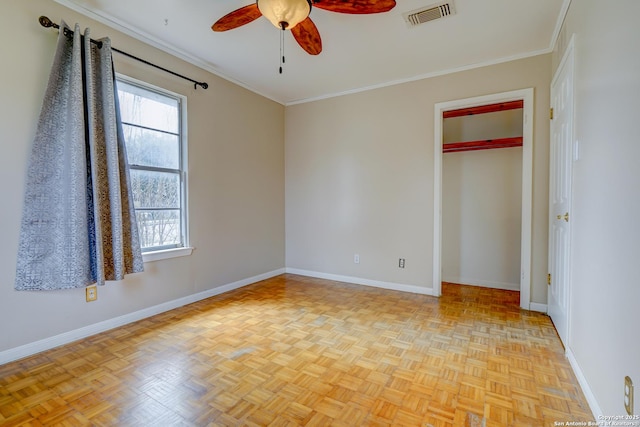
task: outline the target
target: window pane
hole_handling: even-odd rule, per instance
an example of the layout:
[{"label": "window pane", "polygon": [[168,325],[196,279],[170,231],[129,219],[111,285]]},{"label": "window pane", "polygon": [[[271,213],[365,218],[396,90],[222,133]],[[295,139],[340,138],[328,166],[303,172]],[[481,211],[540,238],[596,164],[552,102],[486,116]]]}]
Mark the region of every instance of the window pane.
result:
[{"label": "window pane", "polygon": [[175,173],[170,173],[131,169],[130,173],[132,184],[132,190],[134,198],[134,206],[136,209],[145,208],[180,208],[180,182],[179,175]]},{"label": "window pane", "polygon": [[180,219],[180,210],[164,210],[160,211],[146,210],[144,211],[137,211],[136,215],[138,223],[138,230],[142,249],[161,246],[180,246],[180,232],[181,228]]},{"label": "window pane", "polygon": [[143,83],[128,81],[124,78],[117,81],[118,96],[129,165],[133,199],[142,248],[146,252],[188,245],[186,233],[186,208],[183,204],[186,187],[186,155],[183,151],[186,141],[182,132],[182,115],[186,106],[186,98],[166,92],[162,89],[149,87]]},{"label": "window pane", "polygon": [[127,150],[127,155],[129,164],[134,165],[159,167],[173,169],[179,169],[180,160],[179,143],[179,136],[127,125],[123,126]]},{"label": "window pane", "polygon": [[142,126],[174,133],[179,133],[179,104],[177,99],[172,98],[119,81],[117,84],[121,115],[123,122],[130,123]]}]

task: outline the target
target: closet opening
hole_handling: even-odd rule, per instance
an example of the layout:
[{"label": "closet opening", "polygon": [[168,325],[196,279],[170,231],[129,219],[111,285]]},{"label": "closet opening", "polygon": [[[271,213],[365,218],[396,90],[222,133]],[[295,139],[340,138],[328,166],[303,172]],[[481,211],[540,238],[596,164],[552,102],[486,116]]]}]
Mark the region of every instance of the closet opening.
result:
[{"label": "closet opening", "polygon": [[515,291],[520,291],[521,204],[522,194],[522,160],[523,100],[443,111],[442,212],[442,281],[452,283]]},{"label": "closet opening", "polygon": [[520,291],[520,306],[526,309],[530,307],[532,178],[532,128],[533,88],[504,93],[440,103],[435,105],[434,230],[434,295],[440,295],[442,282],[448,282]]}]

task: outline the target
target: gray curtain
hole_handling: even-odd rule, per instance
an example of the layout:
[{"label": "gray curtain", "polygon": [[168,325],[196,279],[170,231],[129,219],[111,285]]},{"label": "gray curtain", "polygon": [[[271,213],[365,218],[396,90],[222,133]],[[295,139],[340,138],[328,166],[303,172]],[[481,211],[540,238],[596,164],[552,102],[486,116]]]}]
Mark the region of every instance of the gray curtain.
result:
[{"label": "gray curtain", "polygon": [[102,285],[107,280],[122,280],[125,274],[144,271],[133,204],[124,140],[120,118],[109,39],[100,40],[101,47],[91,42],[88,28],[83,37],[77,24],[72,36],[62,21],[55,56],[28,165],[17,265],[15,288],[19,290],[49,290],[84,287],[95,283]]}]

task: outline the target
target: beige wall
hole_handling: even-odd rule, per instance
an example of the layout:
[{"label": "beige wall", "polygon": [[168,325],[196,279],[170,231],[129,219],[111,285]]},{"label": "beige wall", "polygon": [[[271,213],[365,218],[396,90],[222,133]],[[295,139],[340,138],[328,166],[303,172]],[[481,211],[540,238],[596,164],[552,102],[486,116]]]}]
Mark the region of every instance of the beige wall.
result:
[{"label": "beige wall", "polygon": [[640,170],[638,163],[640,148],[638,133],[638,101],[640,97],[640,55],[638,42],[640,34],[637,18],[640,14],[640,3],[636,0],[617,0],[614,8],[607,0],[582,0],[572,2],[553,57],[553,71],[557,66],[571,37],[575,35],[575,138],[579,142],[578,159],[573,165],[572,248],[569,337],[567,348],[573,356],[599,410],[603,415],[623,415],[623,377],[629,375],[635,383],[635,414],[640,413],[640,335],[638,331],[640,294],[637,269],[640,237]]},{"label": "beige wall", "polygon": [[[291,268],[420,287],[428,290],[432,288],[433,227],[434,103],[533,87],[535,92],[533,159],[533,199],[532,301],[546,304],[548,173],[548,116],[550,73],[550,54],[340,97],[287,107],[285,132],[286,182],[286,265]],[[398,269],[398,258],[406,258],[406,268]],[[360,264],[353,264],[353,254],[360,254]]]},{"label": "beige wall", "polygon": [[[3,24],[0,29],[0,46],[4,63],[0,69],[0,132],[2,143],[0,158],[0,191],[3,207],[0,211],[0,228],[3,242],[0,249],[0,352],[238,281],[284,268],[284,107],[93,21],[51,1],[43,0],[4,0],[2,4]],[[189,202],[191,242],[195,249],[191,256],[147,263],[144,273],[129,276],[122,282],[110,283],[100,288],[98,302],[85,303],[83,289],[49,292],[17,292],[13,288],[26,163],[53,57],[57,33],[38,24],[39,15],[91,27],[93,37],[110,36],[114,46],[209,84],[209,90],[195,89],[191,83],[114,54],[116,71],[187,96],[189,149]]]}]

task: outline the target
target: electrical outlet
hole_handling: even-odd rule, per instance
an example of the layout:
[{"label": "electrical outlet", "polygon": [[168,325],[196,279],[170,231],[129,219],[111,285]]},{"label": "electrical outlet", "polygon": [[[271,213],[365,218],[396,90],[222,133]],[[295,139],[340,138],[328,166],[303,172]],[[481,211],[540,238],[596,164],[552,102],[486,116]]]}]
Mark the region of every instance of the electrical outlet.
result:
[{"label": "electrical outlet", "polygon": [[624,405],[628,415],[633,415],[634,407],[633,409],[634,400],[633,383],[630,377],[626,376],[624,379]]},{"label": "electrical outlet", "polygon": [[404,258],[400,258],[399,261],[399,268],[405,268],[405,260]]},{"label": "electrical outlet", "polygon": [[95,286],[90,286],[86,288],[86,302],[90,302],[98,300],[97,299],[97,286],[93,285]]},{"label": "electrical outlet", "polygon": [[359,254],[354,254],[354,262],[355,264],[359,264],[360,263],[360,259]]}]

